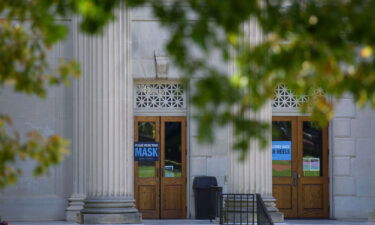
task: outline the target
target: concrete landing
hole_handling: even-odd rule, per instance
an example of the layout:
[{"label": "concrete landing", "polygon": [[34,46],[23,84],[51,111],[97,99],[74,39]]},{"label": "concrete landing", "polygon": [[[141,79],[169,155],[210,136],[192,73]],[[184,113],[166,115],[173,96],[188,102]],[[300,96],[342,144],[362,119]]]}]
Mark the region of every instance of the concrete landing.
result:
[{"label": "concrete landing", "polygon": [[290,225],[375,225],[375,223],[362,220],[285,220],[285,224]]},{"label": "concrete landing", "polygon": [[[276,225],[375,225],[375,223],[370,222],[361,220],[287,220],[283,223],[276,223]],[[215,223],[212,223],[208,220],[144,220],[143,223],[145,225],[197,225],[195,224],[204,225],[215,225]],[[46,222],[9,222],[9,225],[78,225],[75,223],[71,223],[63,221],[48,221]],[[111,223],[106,225],[112,225]]]}]

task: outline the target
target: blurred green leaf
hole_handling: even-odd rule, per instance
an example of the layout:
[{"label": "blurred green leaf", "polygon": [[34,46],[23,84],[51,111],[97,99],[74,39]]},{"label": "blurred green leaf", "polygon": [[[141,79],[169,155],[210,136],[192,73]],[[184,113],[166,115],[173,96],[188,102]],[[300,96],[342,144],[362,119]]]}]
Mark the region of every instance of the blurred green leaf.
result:
[{"label": "blurred green leaf", "polygon": [[[115,10],[124,6],[133,8],[147,5],[163,27],[168,29],[170,33],[166,49],[173,63],[181,69],[186,83],[193,78],[197,78],[191,93],[191,102],[198,110],[194,116],[199,122],[199,139],[203,141],[213,141],[216,127],[231,124],[235,135],[234,148],[240,151],[243,158],[246,154],[250,141],[257,140],[262,144],[266,143],[269,128],[267,123],[246,117],[247,112],[259,110],[273,98],[275,88],[281,84],[288,86],[297,95],[310,95],[309,101],[304,104],[300,111],[311,113],[313,118],[325,125],[333,115],[333,105],[325,96],[339,98],[347,93],[352,95],[357,105],[362,107],[369,103],[375,107],[375,59],[374,55],[375,43],[375,1],[333,0],[305,1],[259,0],[233,0],[229,1],[203,0],[167,1],[150,0],[1,0],[0,5],[0,79],[0,85],[12,86],[15,91],[40,97],[46,97],[48,85],[69,84],[70,77],[79,77],[79,67],[76,61],[62,61],[57,67],[51,68],[46,59],[47,51],[66,37],[68,29],[58,18],[65,18],[75,14],[81,17],[80,29],[89,34],[99,34],[107,24],[115,19]],[[61,159],[55,151],[64,149],[66,141],[51,139],[43,140],[35,134],[31,135],[27,141],[21,144],[18,137],[10,135],[3,130],[0,134],[0,175],[5,178],[0,182],[0,186],[14,182],[20,171],[12,167],[14,160],[32,158],[40,162],[34,173],[39,175],[47,171],[47,167]],[[248,24],[256,20],[256,32],[262,31],[263,39],[255,43],[249,39],[254,36],[254,30],[248,31]],[[235,71],[223,70],[222,65],[234,62]],[[0,129],[10,123],[10,119],[3,116],[0,120]],[[322,90],[325,95],[315,95],[316,90]],[[201,54],[192,54],[192,49],[200,50]],[[212,64],[214,55],[217,60]]]}]

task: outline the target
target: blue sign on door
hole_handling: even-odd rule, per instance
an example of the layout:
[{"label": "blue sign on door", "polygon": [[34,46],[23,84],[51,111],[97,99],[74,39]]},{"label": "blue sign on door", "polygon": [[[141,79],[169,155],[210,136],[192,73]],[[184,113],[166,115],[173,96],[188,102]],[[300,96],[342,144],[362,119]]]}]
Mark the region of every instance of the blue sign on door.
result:
[{"label": "blue sign on door", "polygon": [[137,161],[158,161],[159,151],[159,143],[157,142],[135,142],[134,145],[134,160]]},{"label": "blue sign on door", "polygon": [[272,160],[291,160],[291,141],[272,141]]}]

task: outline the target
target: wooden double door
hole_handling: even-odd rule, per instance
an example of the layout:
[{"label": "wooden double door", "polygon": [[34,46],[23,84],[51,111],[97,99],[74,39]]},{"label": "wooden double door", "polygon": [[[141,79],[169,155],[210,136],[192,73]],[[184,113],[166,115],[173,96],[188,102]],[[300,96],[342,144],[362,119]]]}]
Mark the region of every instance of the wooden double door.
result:
[{"label": "wooden double door", "polygon": [[135,143],[157,143],[159,150],[158,159],[153,161],[135,161],[134,164],[136,206],[141,213],[143,218],[148,219],[173,219],[186,218],[186,117],[163,117],[155,116],[151,117],[135,117],[134,131],[134,139]]},{"label": "wooden double door", "polygon": [[272,157],[273,187],[273,194],[276,199],[276,205],[279,210],[283,212],[286,218],[326,218],[329,216],[328,193],[328,135],[327,128],[321,128],[308,117],[273,117],[272,126]]}]

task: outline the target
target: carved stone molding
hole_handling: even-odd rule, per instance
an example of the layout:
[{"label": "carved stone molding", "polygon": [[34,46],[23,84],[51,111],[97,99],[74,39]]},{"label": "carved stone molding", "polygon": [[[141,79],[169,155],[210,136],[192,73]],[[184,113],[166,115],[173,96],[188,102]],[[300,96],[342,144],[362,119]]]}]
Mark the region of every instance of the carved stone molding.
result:
[{"label": "carved stone molding", "polygon": [[155,59],[155,63],[156,77],[159,78],[168,78],[169,62],[169,60],[165,53],[164,53],[160,51],[155,51],[154,54]]}]

